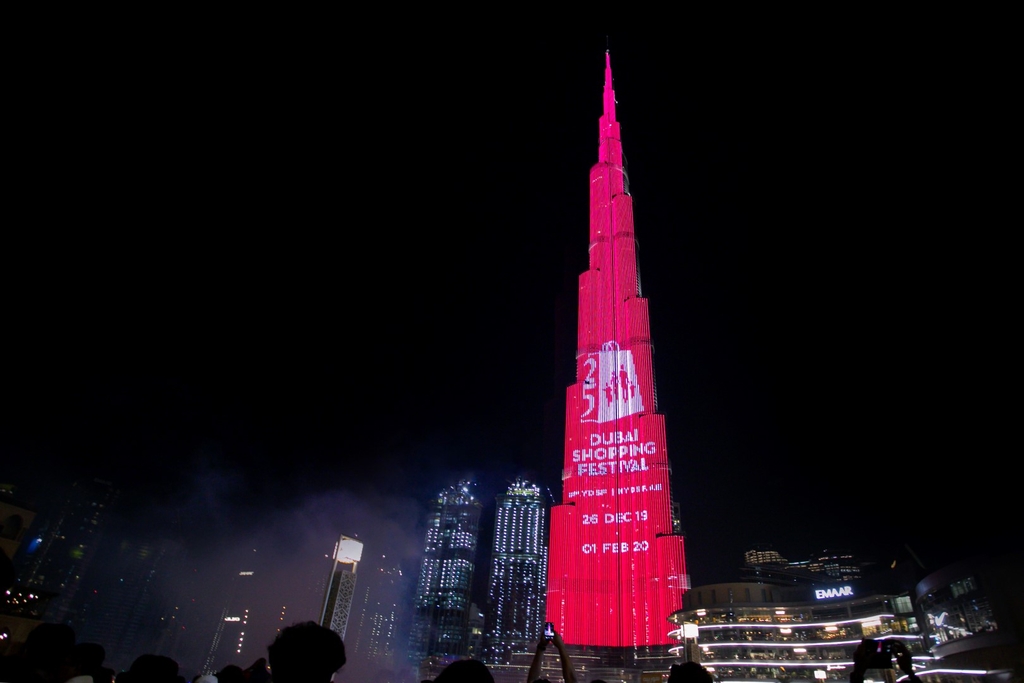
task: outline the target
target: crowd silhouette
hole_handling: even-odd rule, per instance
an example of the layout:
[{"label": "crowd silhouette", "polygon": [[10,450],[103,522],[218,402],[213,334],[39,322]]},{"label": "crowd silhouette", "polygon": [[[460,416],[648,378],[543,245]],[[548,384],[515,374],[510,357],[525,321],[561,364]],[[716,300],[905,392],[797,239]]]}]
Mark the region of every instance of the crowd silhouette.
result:
[{"label": "crowd silhouette", "polygon": [[[101,644],[75,641],[75,631],[66,624],[42,623],[30,632],[24,644],[14,652],[0,658],[0,683],[330,683],[347,662],[343,641],[337,633],[312,621],[304,621],[284,628],[267,648],[267,657],[260,657],[246,668],[231,663],[215,673],[196,674],[188,678],[173,658],[150,653],[139,655],[127,670],[119,672],[104,666],[105,650]],[[550,644],[558,653],[563,683],[578,683],[574,665],[557,631],[552,638],[540,637],[525,683],[551,683],[541,676],[543,659]],[[485,663],[474,659],[460,659],[449,664],[433,679],[421,683],[494,683],[494,677]],[[669,683],[713,683],[713,677],[699,664],[672,665]],[[909,657],[904,650],[903,655],[909,664]]]},{"label": "crowd silhouette", "polygon": [[[312,621],[304,621],[284,628],[267,648],[267,656],[258,658],[246,668],[231,663],[215,673],[197,673],[191,676],[181,670],[178,662],[167,656],[149,653],[139,655],[127,670],[119,672],[104,666],[105,650],[100,643],[76,642],[74,629],[66,624],[42,623],[34,628],[20,648],[0,658],[0,683],[330,683],[347,662],[343,640],[337,633]],[[551,683],[541,676],[543,660],[550,644],[558,653],[563,683],[578,683],[572,660],[559,634],[555,632],[549,639],[541,635],[525,683]],[[494,677],[485,663],[474,659],[460,659],[449,664],[433,679],[421,683],[494,683]],[[689,662],[672,666],[668,683],[714,683],[713,677],[699,664]],[[910,670],[910,658],[904,647],[897,653],[901,668]],[[860,683],[855,674],[851,683]]]},{"label": "crowd silhouette", "polygon": [[[0,658],[0,683],[330,683],[347,662],[343,640],[337,633],[312,621],[304,621],[284,628],[267,648],[267,656],[258,658],[246,668],[231,663],[214,673],[197,673],[188,677],[173,658],[148,652],[138,656],[127,670],[119,672],[104,666],[105,650],[100,643],[76,642],[73,628],[65,624],[42,623],[30,632],[24,644],[14,652]],[[558,653],[563,683],[578,683],[574,665],[558,632],[550,638],[540,637],[525,683],[550,683],[541,674],[543,659],[550,644]],[[474,659],[460,659],[449,664],[434,679],[422,683],[494,683],[494,677],[485,663]],[[711,677],[700,665],[673,666],[669,683],[714,683]]]},{"label": "crowd silhouette", "polygon": [[267,648],[268,656],[259,658],[245,669],[233,663],[212,674],[198,674],[187,677],[180,670],[179,663],[169,657],[150,653],[140,654],[126,671],[117,672],[104,666],[105,650],[101,644],[85,642],[77,644],[74,629],[66,624],[42,623],[35,627],[16,651],[0,658],[0,683],[328,683],[347,661],[343,641],[337,633],[312,621],[305,621],[284,628]]}]

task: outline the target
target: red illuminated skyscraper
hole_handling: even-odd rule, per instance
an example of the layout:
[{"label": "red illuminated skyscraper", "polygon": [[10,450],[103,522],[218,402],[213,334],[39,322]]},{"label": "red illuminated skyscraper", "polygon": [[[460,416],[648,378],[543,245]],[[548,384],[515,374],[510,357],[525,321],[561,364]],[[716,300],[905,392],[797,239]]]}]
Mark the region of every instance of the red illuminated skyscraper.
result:
[{"label": "red illuminated skyscraper", "polygon": [[682,607],[682,596],[687,587],[683,538],[674,522],[664,416],[657,412],[647,300],[642,297],[638,273],[631,198],[625,172],[609,59],[606,55],[603,114],[599,123],[599,159],[590,171],[590,220],[589,269],[580,276],[576,383],[567,389],[562,503],[551,510],[547,614],[566,643],[585,646],[635,648],[670,644],[668,616]]}]

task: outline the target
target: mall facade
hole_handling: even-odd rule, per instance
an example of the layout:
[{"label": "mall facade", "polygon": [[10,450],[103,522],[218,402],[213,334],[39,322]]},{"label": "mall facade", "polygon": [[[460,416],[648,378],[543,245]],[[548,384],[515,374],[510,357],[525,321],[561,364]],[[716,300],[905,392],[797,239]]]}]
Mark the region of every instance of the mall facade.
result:
[{"label": "mall facade", "polygon": [[[901,640],[911,652],[916,676],[926,683],[1004,683],[1021,680],[1024,657],[1024,601],[1020,585],[1021,553],[999,559],[981,558],[960,562],[920,578],[906,565],[899,570],[886,570],[849,581],[784,586],[753,582],[723,583],[694,587],[684,597],[684,608],[671,615],[672,637],[679,643],[672,649],[680,660],[699,661],[720,682],[777,681],[781,683],[812,683],[850,680],[854,650],[863,638]],[[898,669],[891,673],[869,670],[868,679],[902,682],[906,677]]]}]

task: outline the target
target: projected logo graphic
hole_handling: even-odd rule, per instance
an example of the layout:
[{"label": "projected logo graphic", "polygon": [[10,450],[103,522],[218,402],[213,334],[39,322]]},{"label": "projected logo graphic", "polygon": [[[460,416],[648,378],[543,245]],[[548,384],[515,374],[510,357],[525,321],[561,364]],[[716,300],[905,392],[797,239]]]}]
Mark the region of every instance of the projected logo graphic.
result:
[{"label": "projected logo graphic", "polygon": [[586,372],[582,384],[583,411],[581,415],[581,422],[603,423],[644,411],[642,397],[640,393],[632,351],[619,349],[617,342],[610,341],[603,344],[601,351],[588,354],[583,362]]}]

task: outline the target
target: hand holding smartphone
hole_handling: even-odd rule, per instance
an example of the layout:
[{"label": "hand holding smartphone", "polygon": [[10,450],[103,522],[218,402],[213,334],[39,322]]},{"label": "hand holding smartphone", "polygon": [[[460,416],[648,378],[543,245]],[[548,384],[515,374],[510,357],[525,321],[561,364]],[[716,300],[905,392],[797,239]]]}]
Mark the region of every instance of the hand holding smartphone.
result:
[{"label": "hand holding smartphone", "polygon": [[893,668],[893,647],[894,641],[888,640],[863,639],[864,655],[867,659],[867,669],[889,669]]},{"label": "hand holding smartphone", "polygon": [[544,632],[543,630],[545,640],[549,643],[552,642],[555,635],[554,625],[553,622],[546,622],[544,626]]}]

